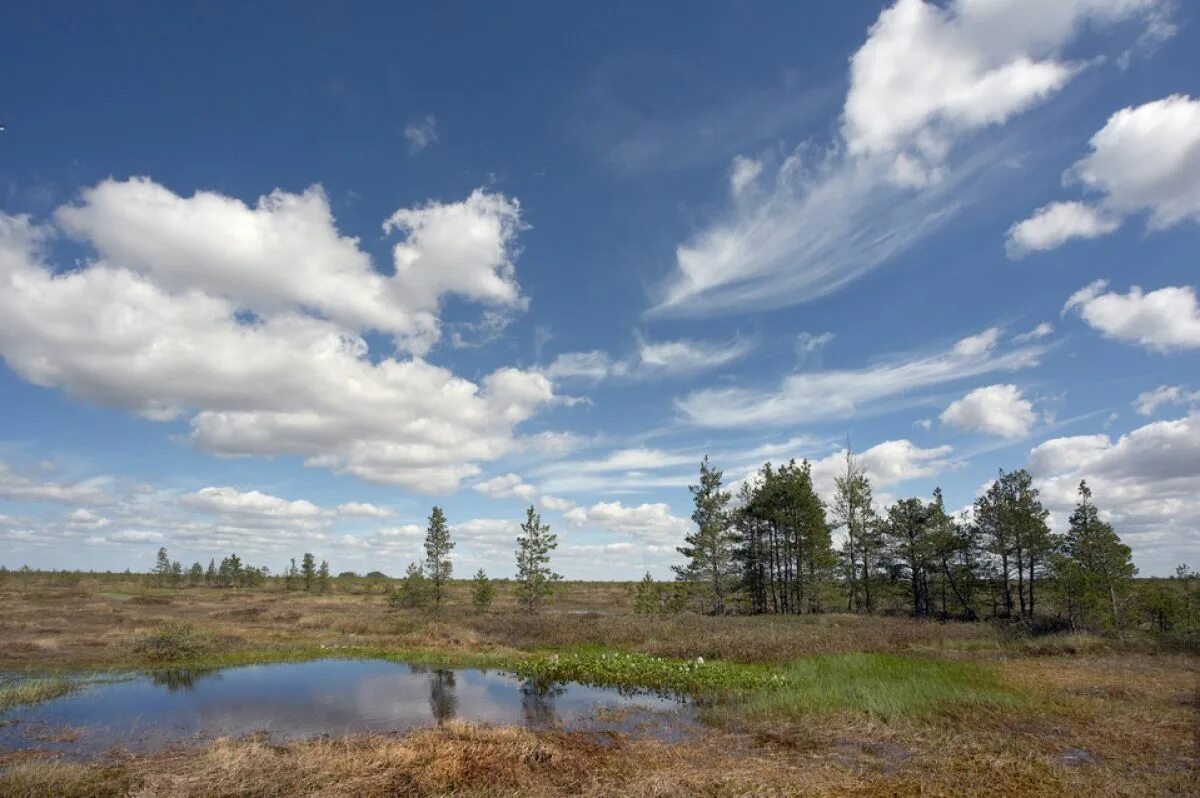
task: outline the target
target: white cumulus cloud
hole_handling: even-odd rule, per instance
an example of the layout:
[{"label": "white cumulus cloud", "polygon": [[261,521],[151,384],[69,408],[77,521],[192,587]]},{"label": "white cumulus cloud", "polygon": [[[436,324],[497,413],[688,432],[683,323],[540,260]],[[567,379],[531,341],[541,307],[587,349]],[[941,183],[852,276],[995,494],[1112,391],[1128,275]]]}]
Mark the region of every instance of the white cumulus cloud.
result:
[{"label": "white cumulus cloud", "polygon": [[1200,414],[1195,411],[1182,418],[1148,423],[1115,440],[1104,434],[1065,437],[1048,440],[1031,450],[1028,464],[1057,530],[1063,530],[1076,500],[1079,480],[1086,480],[1093,491],[1095,500],[1122,538],[1133,547],[1137,559],[1150,573],[1165,574],[1177,563],[1191,560],[1200,543],[1200,425]]},{"label": "white cumulus cloud", "polygon": [[1031,252],[1053,249],[1072,238],[1094,238],[1109,234],[1120,226],[1120,221],[1091,206],[1081,202],[1054,202],[1037,210],[1032,217],[1013,225],[1008,234],[1007,251],[1011,258],[1019,258]]},{"label": "white cumulus cloud", "polygon": [[391,508],[362,502],[345,502],[334,508],[337,515],[345,517],[376,518],[384,518],[392,516],[394,512]]},{"label": "white cumulus cloud", "polygon": [[237,200],[201,192],[185,200],[145,179],[108,181],[83,194],[80,204],[58,209],[56,224],[95,247],[100,258],[65,272],[46,259],[58,227],[36,225],[26,217],[0,214],[0,351],[9,367],[24,379],[102,405],[129,409],[151,419],[187,419],[192,444],[229,456],[300,456],[307,465],[433,493],[446,492],[480,471],[477,463],[493,460],[516,448],[513,428],[555,399],[550,381],[540,373],[503,367],[473,383],[419,357],[371,354],[363,335],[370,330],[391,331],[402,349],[436,340],[440,298],[455,295],[487,304],[522,306],[509,250],[519,222],[516,201],[478,191],[464,201],[397,211],[386,225],[405,234],[395,249],[396,274],[389,278],[373,270],[355,242],[334,230],[323,193],[313,189],[301,196],[275,192],[252,209]]},{"label": "white cumulus cloud", "polygon": [[1011,384],[998,384],[972,390],[960,399],[952,402],[939,417],[943,424],[948,424],[962,430],[978,432],[1009,438],[1025,437],[1037,421],[1037,415],[1031,402],[1024,398],[1019,388]]},{"label": "white cumulus cloud", "polygon": [[566,512],[564,516],[574,526],[594,526],[630,535],[646,542],[664,545],[682,542],[682,537],[691,529],[691,522],[687,519],[672,515],[666,503],[646,503],[629,507],[618,501],[596,503],[589,508],[577,507]]},{"label": "white cumulus cloud", "polygon": [[1092,327],[1107,337],[1162,352],[1200,348],[1200,309],[1194,288],[1190,286],[1171,286],[1147,292],[1134,285],[1126,295],[1109,290],[1107,280],[1097,280],[1072,295],[1063,307],[1063,314],[1074,310]]},{"label": "white cumulus cloud", "polygon": [[1034,216],[1011,227],[1007,246],[1011,255],[1020,256],[1029,252],[1054,248],[1074,237],[1090,238],[1111,233],[1130,215],[1146,213],[1149,230],[1162,230],[1186,220],[1200,221],[1200,101],[1184,95],[1174,95],[1135,107],[1128,107],[1114,113],[1090,142],[1091,152],[1065,173],[1064,183],[1079,185],[1099,198],[1092,205],[1079,202],[1057,202],[1039,209]]},{"label": "white cumulus cloud", "polygon": [[513,472],[476,483],[473,487],[475,491],[494,498],[508,498],[517,497],[527,501],[532,500],[538,492],[534,486],[524,483],[521,477]]},{"label": "white cumulus cloud", "polygon": [[268,517],[278,519],[314,519],[324,517],[327,512],[308,500],[290,500],[253,490],[244,492],[228,486],[220,487],[207,487],[181,497],[180,502],[189,508],[206,512],[248,516]]}]

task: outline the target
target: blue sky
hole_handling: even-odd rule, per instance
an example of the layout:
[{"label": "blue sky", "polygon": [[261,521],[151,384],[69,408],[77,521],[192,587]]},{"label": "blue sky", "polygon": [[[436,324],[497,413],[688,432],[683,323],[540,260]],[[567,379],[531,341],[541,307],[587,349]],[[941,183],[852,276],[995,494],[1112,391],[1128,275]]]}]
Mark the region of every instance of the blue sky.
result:
[{"label": "blue sky", "polygon": [[885,502],[942,487],[952,508],[966,508],[999,467],[1031,469],[1059,528],[1084,477],[1146,574],[1165,574],[1200,550],[1200,314],[1195,293],[1200,234],[1200,75],[1195,8],[1168,0],[954,1],[845,4],[611,4],[347,9],[309,3],[273,10],[212,4],[37,6],[9,9],[0,37],[0,124],[0,564],[92,568],[148,567],[159,544],[186,562],[237,553],[275,570],[305,550],[329,559],[335,570],[398,572],[417,557],[430,504],[443,505],[458,537],[458,570],[508,575],[521,508],[534,502],[560,537],[557,567],[570,578],[666,576],[691,511],[686,487],[707,452],[735,486],[765,460],[810,459],[821,490],[828,490],[848,439]]}]

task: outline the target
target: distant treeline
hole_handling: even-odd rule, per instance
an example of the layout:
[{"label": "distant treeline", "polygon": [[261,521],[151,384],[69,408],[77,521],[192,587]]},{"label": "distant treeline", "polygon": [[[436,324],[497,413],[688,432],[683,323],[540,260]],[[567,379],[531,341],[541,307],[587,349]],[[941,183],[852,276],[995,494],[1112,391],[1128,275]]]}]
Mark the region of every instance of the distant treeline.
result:
[{"label": "distant treeline", "polygon": [[[940,489],[934,489],[932,499],[904,498],[885,508],[876,507],[869,478],[852,454],[847,452],[844,472],[836,478],[834,496],[828,506],[817,496],[808,462],[765,465],[733,495],[722,489],[722,473],[703,460],[698,484],[692,485],[694,530],[678,550],[686,560],[675,568],[678,580],[690,586],[687,602],[700,602],[707,612],[810,613],[833,610],[863,613],[894,612],[904,605],[911,616],[966,619],[999,618],[1077,628],[1123,628],[1129,621],[1149,622],[1165,631],[1180,625],[1197,627],[1196,575],[1185,564],[1177,567],[1180,589],[1158,582],[1134,596],[1132,553],[1102,516],[1085,481],[1079,484],[1077,504],[1064,534],[1053,534],[1047,524],[1047,515],[1028,471],[1002,471],[968,512],[957,518],[947,512]],[[641,587],[640,606],[650,609],[679,603],[678,590],[667,590],[647,578]],[[834,532],[840,532],[841,546],[834,546]]]},{"label": "distant treeline", "polygon": [[[648,572],[635,589],[635,610],[643,614],[664,614],[689,610],[711,614],[906,613],[918,618],[1015,620],[1028,628],[1118,630],[1134,625],[1200,638],[1200,577],[1183,563],[1169,580],[1137,580],[1130,549],[1102,516],[1085,481],[1079,484],[1077,504],[1064,534],[1052,534],[1039,494],[1028,471],[1001,471],[970,510],[956,517],[946,510],[940,488],[929,498],[901,498],[886,508],[876,506],[869,477],[849,451],[828,505],[816,494],[809,463],[766,464],[734,494],[722,488],[723,474],[703,459],[697,484],[691,486],[694,530],[684,537],[674,582],[656,582]],[[278,589],[323,592],[336,588],[328,563],[307,552],[273,577],[268,568],[246,564],[235,554],[186,569],[162,547],[148,579],[158,587],[255,587],[269,582]],[[386,592],[397,608],[441,607],[452,572],[453,533],[441,508],[434,506],[429,517],[424,544],[425,556],[396,581],[377,569],[361,577],[347,570],[335,578],[339,592]],[[549,565],[558,540],[531,505],[515,543],[517,605],[534,613],[548,601],[561,578]],[[496,589],[482,568],[470,580],[472,605],[486,611]]]}]

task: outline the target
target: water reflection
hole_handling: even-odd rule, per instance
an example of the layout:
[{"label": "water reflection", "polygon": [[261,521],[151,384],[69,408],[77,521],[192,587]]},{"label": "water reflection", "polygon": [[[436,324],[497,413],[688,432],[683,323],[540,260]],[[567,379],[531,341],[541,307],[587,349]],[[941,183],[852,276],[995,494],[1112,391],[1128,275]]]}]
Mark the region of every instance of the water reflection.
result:
[{"label": "water reflection", "polygon": [[446,669],[437,669],[431,674],[429,703],[432,715],[438,726],[442,725],[445,721],[454,719],[457,711],[457,697],[455,693],[456,682],[455,671]]},{"label": "water reflection", "polygon": [[153,684],[165,687],[170,691],[187,690],[193,690],[197,681],[206,678],[220,678],[218,669],[214,668],[202,669],[174,668],[153,671],[148,674]]},{"label": "water reflection", "polygon": [[[250,666],[220,670],[164,670],[123,681],[93,684],[75,694],[0,715],[0,749],[45,748],[82,759],[116,747],[134,751],[155,750],[172,744],[201,742],[216,737],[264,732],[274,741],[361,732],[399,730],[442,724],[453,719],[500,725],[602,729],[620,727],[633,711],[644,716],[670,712],[666,728],[692,727],[691,709],[659,696],[623,695],[615,690],[572,684],[535,683],[497,672],[422,667],[376,660],[327,660],[313,662]],[[26,740],[20,730],[34,724],[82,730],[72,743],[59,743]]]},{"label": "water reflection", "polygon": [[544,728],[554,726],[557,719],[555,700],[566,693],[566,687],[559,684],[526,680],[520,686],[522,712],[525,725],[535,728]]}]

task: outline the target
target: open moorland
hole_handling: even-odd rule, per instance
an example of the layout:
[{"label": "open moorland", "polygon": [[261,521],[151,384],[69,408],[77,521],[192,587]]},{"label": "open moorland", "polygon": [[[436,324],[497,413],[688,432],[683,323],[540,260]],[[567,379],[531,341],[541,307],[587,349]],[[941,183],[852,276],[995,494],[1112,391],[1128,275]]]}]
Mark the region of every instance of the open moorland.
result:
[{"label": "open moorland", "polygon": [[274,744],[256,735],[146,754],[75,763],[25,750],[4,755],[0,796],[458,795],[1196,795],[1199,664],[1186,643],[1134,629],[1122,635],[1034,634],[1018,626],[830,613],[799,616],[636,615],[634,583],[564,583],[540,614],[520,612],[508,582],[497,582],[497,598],[485,613],[472,608],[467,582],[453,582],[441,610],[394,608],[390,580],[336,579],[326,593],[283,590],[274,579],[257,588],[155,588],[141,575],[6,574],[0,582],[0,671],[7,674],[0,696],[4,709],[70,692],[80,674],[114,674],[170,668],[202,670],[251,663],[330,658],[383,658],[450,666],[498,668],[535,678],[660,690],[696,700],[704,724],[678,739],[449,722],[432,729]]}]

